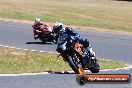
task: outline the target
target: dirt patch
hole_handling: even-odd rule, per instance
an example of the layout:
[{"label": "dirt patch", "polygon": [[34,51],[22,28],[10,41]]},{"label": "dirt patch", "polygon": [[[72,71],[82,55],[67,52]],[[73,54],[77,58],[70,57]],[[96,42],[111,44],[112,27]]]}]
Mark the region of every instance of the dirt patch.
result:
[{"label": "dirt patch", "polygon": [[25,20],[16,19],[10,18],[0,18],[0,20],[5,21],[10,21],[15,22],[26,23],[33,24],[33,21]]},{"label": "dirt patch", "polygon": [[[132,32],[128,32],[124,31],[114,30],[101,28],[87,27],[80,26],[68,25],[64,25],[66,26],[70,26],[71,27],[83,29],[90,30],[94,30],[102,32],[113,32],[125,35],[132,35]],[[30,20],[25,20],[21,19],[20,21],[20,19],[6,18],[0,18],[0,20],[5,21],[9,21],[16,22],[25,23],[32,24],[35,22]],[[51,26],[53,26],[53,23],[46,23],[49,24]]]}]

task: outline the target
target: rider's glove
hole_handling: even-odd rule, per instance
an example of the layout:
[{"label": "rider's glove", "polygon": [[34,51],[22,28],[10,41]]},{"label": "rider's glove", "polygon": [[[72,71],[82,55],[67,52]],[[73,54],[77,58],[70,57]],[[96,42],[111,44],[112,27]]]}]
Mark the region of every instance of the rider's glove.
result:
[{"label": "rider's glove", "polygon": [[75,39],[72,35],[71,38],[72,40],[76,40]]},{"label": "rider's glove", "polygon": [[37,30],[36,31],[36,32],[41,33],[41,31]]}]

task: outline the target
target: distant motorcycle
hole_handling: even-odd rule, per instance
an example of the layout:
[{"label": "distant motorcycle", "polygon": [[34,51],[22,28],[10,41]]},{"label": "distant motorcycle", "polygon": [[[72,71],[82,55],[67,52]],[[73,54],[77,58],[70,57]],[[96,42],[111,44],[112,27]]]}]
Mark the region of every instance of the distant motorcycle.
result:
[{"label": "distant motorcycle", "polygon": [[100,69],[100,67],[98,61],[95,56],[90,56],[90,54],[87,55],[87,60],[86,58],[87,66],[83,65],[84,61],[83,63],[83,58],[82,56],[84,52],[84,48],[83,45],[79,44],[79,42],[74,40],[73,39],[70,35],[69,38],[67,35],[63,35],[60,37],[59,38],[57,49],[58,53],[60,53],[60,54],[63,58],[64,61],[68,62],[73,71],[78,74],[79,72],[79,65],[81,65],[83,69],[88,70],[88,69],[93,73],[98,73]]},{"label": "distant motorcycle", "polygon": [[57,42],[53,34],[51,33],[53,32],[48,30],[49,26],[45,25],[44,24],[41,28],[41,30],[35,29],[33,29],[34,35],[34,39],[37,40],[35,39],[39,39],[44,43],[49,42],[53,42],[53,43],[57,44]]}]

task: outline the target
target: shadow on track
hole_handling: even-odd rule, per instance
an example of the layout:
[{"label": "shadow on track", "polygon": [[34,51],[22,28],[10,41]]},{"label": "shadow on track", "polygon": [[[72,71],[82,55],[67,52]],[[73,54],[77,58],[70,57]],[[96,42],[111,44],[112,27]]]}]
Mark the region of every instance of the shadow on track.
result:
[{"label": "shadow on track", "polygon": [[76,74],[74,72],[70,72],[66,71],[62,72],[59,72],[47,71],[49,74]]},{"label": "shadow on track", "polygon": [[44,45],[48,44],[52,44],[54,43],[50,43],[46,42],[47,43],[39,42],[26,42],[26,44],[37,44]]}]

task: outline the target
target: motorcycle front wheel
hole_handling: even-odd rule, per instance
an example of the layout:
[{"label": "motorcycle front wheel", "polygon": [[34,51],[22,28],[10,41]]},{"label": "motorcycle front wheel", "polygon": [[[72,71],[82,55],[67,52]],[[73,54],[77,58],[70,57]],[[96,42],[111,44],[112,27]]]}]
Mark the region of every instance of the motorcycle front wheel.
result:
[{"label": "motorcycle front wheel", "polygon": [[76,74],[79,74],[79,68],[80,62],[79,57],[77,57],[76,53],[72,56],[68,56],[68,60],[67,61],[72,69]]},{"label": "motorcycle front wheel", "polygon": [[96,59],[94,63],[92,61],[92,67],[88,69],[93,73],[98,73],[100,69],[99,63],[97,59]]}]

